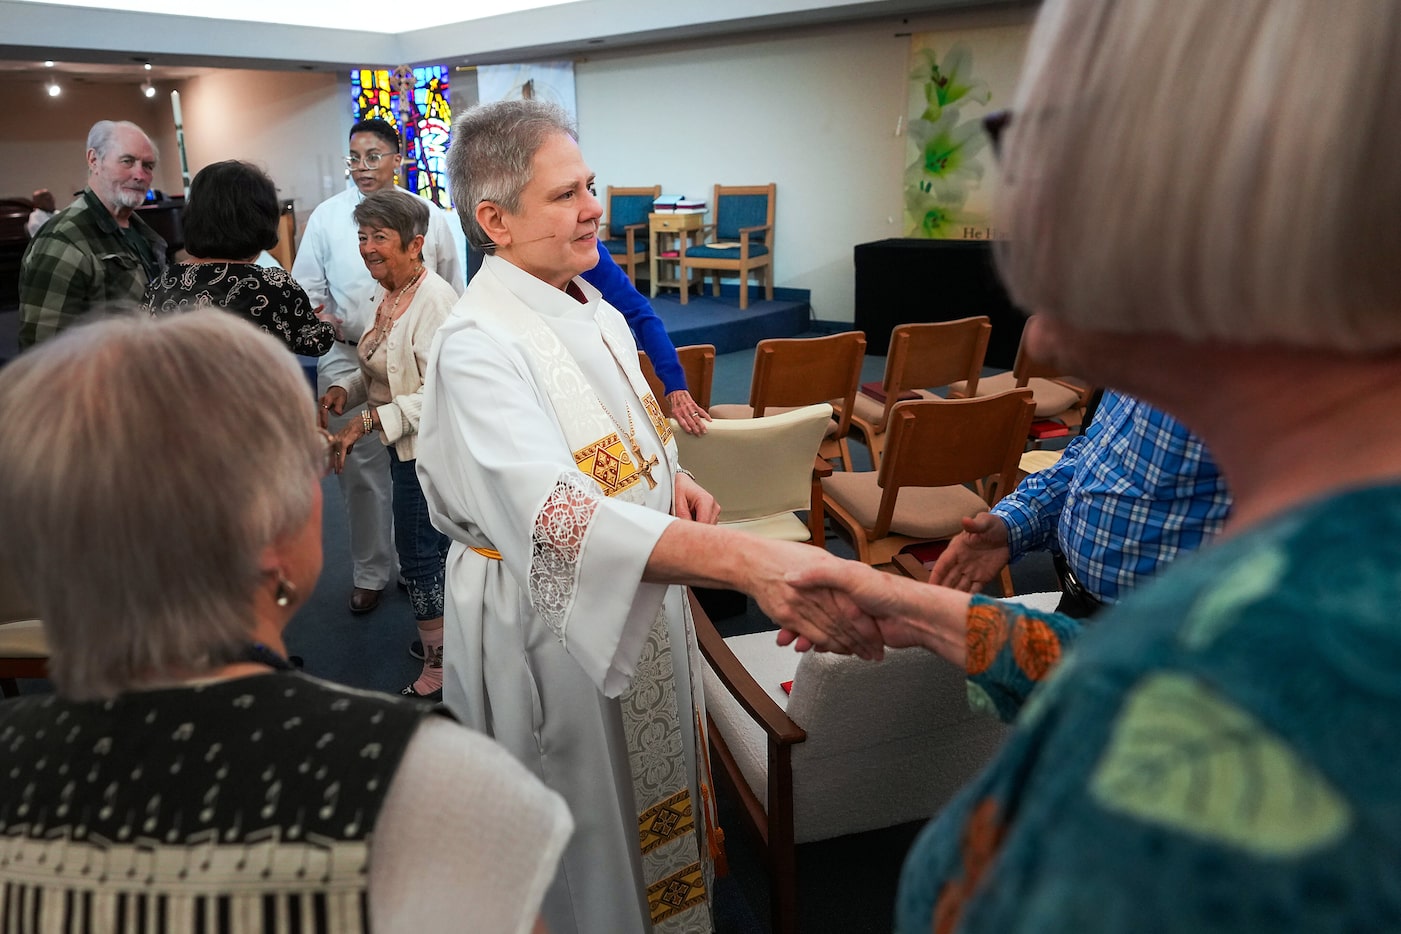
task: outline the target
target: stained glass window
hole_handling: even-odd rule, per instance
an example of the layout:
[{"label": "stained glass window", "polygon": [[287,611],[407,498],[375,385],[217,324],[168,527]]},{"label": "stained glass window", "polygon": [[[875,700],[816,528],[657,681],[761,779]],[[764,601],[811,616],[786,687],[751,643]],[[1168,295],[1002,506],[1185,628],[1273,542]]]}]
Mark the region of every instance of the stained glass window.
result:
[{"label": "stained glass window", "polygon": [[450,206],[445,162],[451,124],[449,69],[445,66],[429,66],[410,69],[402,66],[396,70],[357,69],[350,72],[350,87],[355,121],[376,118],[383,119],[395,126],[403,140],[405,156],[399,184],[446,208]]}]

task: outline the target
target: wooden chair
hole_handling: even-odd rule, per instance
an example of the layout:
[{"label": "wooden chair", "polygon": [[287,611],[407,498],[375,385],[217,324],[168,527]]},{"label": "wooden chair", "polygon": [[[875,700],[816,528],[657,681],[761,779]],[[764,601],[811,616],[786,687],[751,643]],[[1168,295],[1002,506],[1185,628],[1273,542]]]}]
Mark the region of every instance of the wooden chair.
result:
[{"label": "wooden chair", "polygon": [[1046,362],[1035,359],[1027,350],[1024,330],[1012,371],[983,378],[972,385],[961,382],[950,384],[949,398],[971,398],[991,395],[1014,389],[1028,388],[1032,390],[1036,404],[1033,426],[1028,435],[1028,442],[1037,447],[1047,438],[1077,433],[1083,424],[1085,410],[1094,389]]},{"label": "wooden chair", "polygon": [[[766,537],[790,541],[810,541],[822,548],[825,544],[825,525],[820,474],[831,474],[831,467],[817,457],[827,426],[831,423],[832,407],[824,402],[779,414],[749,419],[714,420],[704,435],[694,437],[678,429],[675,434],[682,466],[693,473],[697,482],[715,497],[721,508],[720,525]],[[801,510],[809,511],[806,525],[793,514]]]},{"label": "wooden chair", "polygon": [[41,624],[34,616],[32,606],[20,590],[7,567],[0,567],[0,697],[10,698],[19,695],[17,679],[47,678],[48,647]]},{"label": "wooden chair", "polygon": [[836,530],[851,541],[859,560],[872,565],[886,564],[907,545],[951,538],[961,530],[961,519],[985,510],[1013,486],[1034,408],[1031,391],[1023,388],[984,398],[961,400],[920,400],[897,403],[891,416],[885,455],[877,471],[835,474],[822,480],[825,506]]},{"label": "wooden chair", "polygon": [[951,321],[900,325],[892,331],[885,372],[880,388],[880,400],[863,388],[855,396],[851,427],[860,433],[870,450],[873,466],[879,466],[889,417],[897,402],[911,398],[938,398],[930,389],[960,382],[975,395],[992,327],[986,315]]},{"label": "wooden chair", "polygon": [[[686,237],[680,239],[680,281],[690,282],[690,270],[710,271],[713,295],[720,296],[720,272],[736,273],[739,278],[739,308],[747,309],[750,272],[760,272],[766,301],[773,301],[773,256],[776,183],[758,186],[715,186],[712,204],[714,222],[701,227],[701,236],[713,239],[700,245],[689,244]],[[687,304],[689,290],[683,287],[680,294],[681,305]]]},{"label": "wooden chair", "polygon": [[653,200],[661,194],[661,185],[646,187],[607,187],[605,198],[606,218],[600,221],[604,246],[636,287],[636,268],[647,261],[650,240],[648,217],[652,210]]},{"label": "wooden chair", "polygon": [[[692,597],[696,634],[706,663],[702,668],[713,776],[739,801],[745,822],[762,848],[769,875],[771,927],[775,934],[791,934],[798,929],[795,845],[932,817],[992,756],[1007,733],[1003,723],[967,707],[965,672],[923,649],[889,650],[880,664],[828,653],[800,653],[776,645],[772,630],[723,639]],[[791,680],[791,696],[779,686]]]},{"label": "wooden chair", "polygon": [[819,338],[778,338],[762,340],[756,347],[749,404],[720,404],[708,408],[714,419],[748,418],[821,402],[830,402],[837,414],[824,441],[821,454],[824,459],[839,457],[845,471],[852,468],[847,440],[854,397],[857,391],[865,350],[865,337],[861,331],[850,331]]},{"label": "wooden chair", "polygon": [[[682,346],[676,349],[688,391],[697,405],[704,409],[709,409],[715,365],[715,346],[711,344]],[[665,393],[665,388],[646,353],[639,350],[639,360],[641,368],[651,387],[666,417],[671,417],[670,405]]]}]

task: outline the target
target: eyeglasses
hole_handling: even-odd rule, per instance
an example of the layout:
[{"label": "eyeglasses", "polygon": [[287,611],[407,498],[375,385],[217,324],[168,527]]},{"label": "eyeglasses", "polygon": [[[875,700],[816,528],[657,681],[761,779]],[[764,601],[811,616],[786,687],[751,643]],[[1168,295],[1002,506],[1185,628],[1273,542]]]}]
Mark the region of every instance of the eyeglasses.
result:
[{"label": "eyeglasses", "polygon": [[346,166],[352,169],[362,165],[366,168],[371,169],[377,168],[383,160],[395,154],[391,153],[371,152],[363,156],[353,155],[349,155],[344,159]]},{"label": "eyeglasses", "polygon": [[318,454],[317,463],[321,470],[321,476],[325,477],[334,473],[339,463],[341,453],[333,435],[325,429],[318,427],[317,430],[321,443],[324,447]]},{"label": "eyeglasses", "polygon": [[1009,108],[988,113],[982,120],[983,127],[989,138],[994,156],[1000,159],[1001,155],[1001,142],[1004,132],[1012,121],[1013,113]]}]

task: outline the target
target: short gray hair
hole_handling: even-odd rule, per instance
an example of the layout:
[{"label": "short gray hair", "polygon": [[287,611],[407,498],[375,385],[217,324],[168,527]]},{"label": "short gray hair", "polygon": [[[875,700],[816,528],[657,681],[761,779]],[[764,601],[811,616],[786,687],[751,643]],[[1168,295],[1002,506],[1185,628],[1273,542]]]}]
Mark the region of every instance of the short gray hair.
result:
[{"label": "short gray hair", "polygon": [[404,249],[415,236],[426,236],[430,221],[430,207],[421,199],[403,191],[388,189],[374,192],[366,195],[353,211],[353,219],[357,225],[392,230],[398,234]]},{"label": "short gray hair", "polygon": [[118,128],[126,128],[136,131],[146,138],[159,158],[159,150],[154,140],[138,125],[130,121],[122,121],[100,120],[93,125],[89,132],[87,139],[87,149],[96,151],[99,159],[105,158],[111,149]]},{"label": "short gray hair", "polygon": [[265,579],[260,564],[264,547],[308,521],[325,446],[316,432],[313,396],[294,356],[268,335],[234,315],[209,309],[178,315],[120,314],[72,329],[21,356],[0,371],[0,410],[7,413],[6,431],[0,437],[0,552],[43,620],[51,646],[49,672],[60,694],[77,700],[113,696],[142,680],[173,672],[206,670],[228,661],[251,637],[255,593]]},{"label": "short gray hair", "polygon": [[994,217],[1008,238],[998,245],[999,266],[1018,305],[1087,329],[1127,333],[1171,333],[1184,338],[1247,344],[1268,342],[1366,352],[1401,346],[1401,224],[1401,121],[1401,4],[1391,0],[1333,0],[1327,3],[1266,0],[1046,0],[1038,15],[1003,143],[1003,178]]},{"label": "short gray hair", "polygon": [[458,117],[454,124],[447,160],[449,182],[468,241],[474,249],[493,253],[497,246],[475,220],[476,206],[483,201],[491,201],[512,214],[518,211],[520,194],[531,178],[531,164],[536,153],[550,136],[562,132],[577,141],[577,134],[566,113],[558,106],[535,100],[506,100],[471,108]]}]

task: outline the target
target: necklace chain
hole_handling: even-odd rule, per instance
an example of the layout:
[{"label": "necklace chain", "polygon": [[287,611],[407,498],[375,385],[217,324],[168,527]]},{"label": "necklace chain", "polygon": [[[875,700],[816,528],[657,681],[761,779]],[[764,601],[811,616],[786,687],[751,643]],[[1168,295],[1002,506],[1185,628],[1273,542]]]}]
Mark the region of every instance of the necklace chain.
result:
[{"label": "necklace chain", "polygon": [[418,283],[426,268],[423,264],[420,264],[415,275],[396,292],[389,310],[387,314],[377,313],[371,337],[374,341],[365,349],[365,356],[369,357],[378,349],[385,339],[396,318],[397,309],[404,295]]},{"label": "necklace chain", "polygon": [[[636,437],[635,423],[630,405],[625,403],[625,409],[628,419],[627,442],[636,461],[637,470],[641,473],[646,480],[650,489],[656,488],[657,483],[652,476],[652,471],[659,461],[655,454],[650,460],[645,458]],[[599,397],[600,406],[618,431],[621,437],[623,430],[620,423]]]}]

